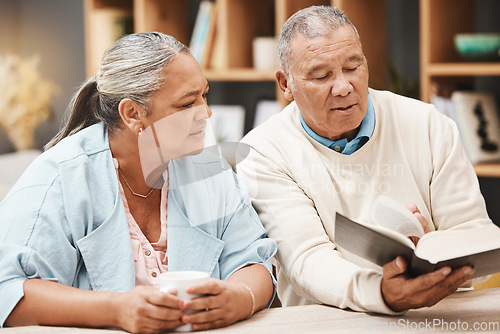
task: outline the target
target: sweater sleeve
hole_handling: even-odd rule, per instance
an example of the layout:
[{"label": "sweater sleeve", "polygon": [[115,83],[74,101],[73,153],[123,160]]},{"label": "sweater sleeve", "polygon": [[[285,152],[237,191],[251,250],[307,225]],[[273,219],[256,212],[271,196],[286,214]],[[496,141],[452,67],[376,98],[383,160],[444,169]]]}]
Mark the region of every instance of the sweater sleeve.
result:
[{"label": "sweater sleeve", "polygon": [[344,259],[326,233],[313,201],[297,184],[280,159],[278,152],[264,154],[252,147],[247,158],[238,164],[238,174],[242,176],[249,188],[250,197],[269,236],[277,241],[278,247],[277,258],[280,268],[278,277],[284,276],[289,285],[279,282],[278,293],[284,306],[297,303],[287,297],[296,295],[316,303],[322,303],[360,311],[369,311],[390,314],[395,313],[385,305],[380,289],[382,274],[376,271],[360,267]]},{"label": "sweater sleeve", "polygon": [[484,199],[481,194],[477,177],[473,167],[464,150],[456,124],[436,111],[430,115],[435,119],[430,119],[430,143],[433,172],[430,184],[430,191],[432,218],[436,229],[443,230],[464,223],[491,221],[488,216]]}]

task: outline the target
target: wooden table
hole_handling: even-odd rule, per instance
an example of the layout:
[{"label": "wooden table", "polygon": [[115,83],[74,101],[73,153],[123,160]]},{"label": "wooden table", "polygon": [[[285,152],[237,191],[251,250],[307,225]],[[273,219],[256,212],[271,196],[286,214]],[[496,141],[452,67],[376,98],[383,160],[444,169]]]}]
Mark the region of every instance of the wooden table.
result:
[{"label": "wooden table", "polygon": [[[348,311],[322,305],[312,305],[281,308],[274,308],[261,311],[249,319],[225,328],[203,332],[205,333],[233,333],[237,334],[256,333],[308,333],[407,333],[412,332],[461,333],[466,332],[489,333],[500,333],[500,288],[487,289],[457,292],[432,307],[415,310],[411,310],[400,316],[391,316]],[[74,333],[101,334],[124,333],[123,331],[79,328],[70,328],[39,326],[29,326],[2,329],[2,334]]]}]

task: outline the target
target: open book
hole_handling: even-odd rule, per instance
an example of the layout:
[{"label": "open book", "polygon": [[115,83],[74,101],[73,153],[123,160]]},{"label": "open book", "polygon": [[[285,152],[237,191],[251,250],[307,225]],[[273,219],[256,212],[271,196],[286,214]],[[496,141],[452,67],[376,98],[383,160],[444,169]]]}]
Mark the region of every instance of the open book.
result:
[{"label": "open book", "polygon": [[[410,275],[415,276],[430,272],[445,266],[456,268],[467,265],[474,267],[476,271],[473,278],[500,272],[500,228],[486,221],[482,224],[474,223],[465,223],[447,230],[430,232],[424,235],[421,225],[411,212],[402,205],[384,196],[378,199],[374,205],[372,213],[374,225],[366,225],[353,221],[338,213],[336,214],[335,233],[334,240],[337,245],[350,252],[381,266],[393,260],[398,256],[404,257],[408,264],[408,271]],[[421,238],[416,247],[408,236],[417,236]]]}]

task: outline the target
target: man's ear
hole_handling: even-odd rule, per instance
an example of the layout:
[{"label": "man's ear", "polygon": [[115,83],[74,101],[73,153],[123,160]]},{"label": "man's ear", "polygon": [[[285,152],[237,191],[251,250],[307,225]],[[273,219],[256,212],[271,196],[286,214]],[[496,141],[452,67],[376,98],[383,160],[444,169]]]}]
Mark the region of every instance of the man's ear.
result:
[{"label": "man's ear", "polygon": [[276,71],[276,79],[278,84],[280,88],[284,93],[285,100],[292,101],[294,100],[293,94],[291,90],[290,83],[288,76],[283,70],[280,69]]},{"label": "man's ear", "polygon": [[128,98],[125,98],[120,101],[118,108],[119,113],[122,120],[126,127],[132,131],[138,133],[145,128],[141,118],[141,111],[144,108],[134,101]]}]

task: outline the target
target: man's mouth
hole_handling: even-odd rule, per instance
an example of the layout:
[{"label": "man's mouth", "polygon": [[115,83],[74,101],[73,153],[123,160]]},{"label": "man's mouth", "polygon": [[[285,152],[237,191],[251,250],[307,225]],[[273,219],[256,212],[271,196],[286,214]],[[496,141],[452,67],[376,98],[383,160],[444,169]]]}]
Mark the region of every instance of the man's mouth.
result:
[{"label": "man's mouth", "polygon": [[356,105],[357,104],[351,104],[353,105],[341,106],[343,107],[332,108],[332,110],[339,111],[349,111],[353,109]]}]

